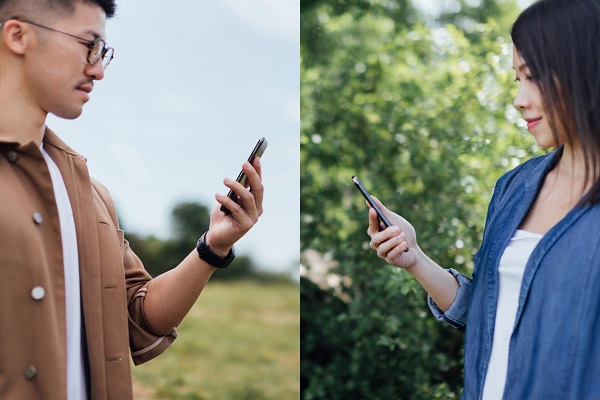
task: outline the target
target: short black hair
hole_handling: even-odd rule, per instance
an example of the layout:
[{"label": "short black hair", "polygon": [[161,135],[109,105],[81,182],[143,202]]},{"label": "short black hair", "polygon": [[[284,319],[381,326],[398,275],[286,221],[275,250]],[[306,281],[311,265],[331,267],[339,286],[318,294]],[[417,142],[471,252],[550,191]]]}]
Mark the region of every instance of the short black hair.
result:
[{"label": "short black hair", "polygon": [[6,19],[19,14],[23,11],[32,8],[37,10],[44,9],[70,13],[74,11],[76,2],[80,1],[89,4],[98,6],[103,9],[107,18],[111,18],[115,15],[116,9],[116,4],[115,0],[0,0],[0,22],[2,22]]},{"label": "short black hair", "polygon": [[600,203],[600,180],[597,175],[600,170],[600,70],[600,0],[539,0],[522,12],[512,27],[511,34],[514,46],[526,63],[541,93],[544,109],[549,120],[553,135],[557,140],[559,132],[565,134],[572,141],[578,141],[584,152],[587,178],[595,178],[595,183],[580,203]]}]

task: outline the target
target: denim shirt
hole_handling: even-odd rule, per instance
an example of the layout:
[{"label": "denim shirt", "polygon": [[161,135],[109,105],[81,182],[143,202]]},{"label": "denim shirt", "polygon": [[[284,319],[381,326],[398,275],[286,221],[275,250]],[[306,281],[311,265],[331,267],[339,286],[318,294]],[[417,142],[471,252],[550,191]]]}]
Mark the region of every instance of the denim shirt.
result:
[{"label": "denim shirt", "polygon": [[[515,324],[509,347],[508,371],[503,400],[541,399],[600,399],[600,204],[575,207],[543,237],[527,262],[521,287]],[[514,233],[526,215],[537,195],[546,175],[558,161],[562,148],[547,155],[533,158],[501,177],[497,183],[488,211],[482,244],[475,257],[475,267],[472,280],[453,270],[449,270],[458,280],[460,287],[454,302],[444,314],[429,297],[428,303],[436,317],[465,332],[464,399],[481,399],[492,343],[498,294],[498,267],[500,258]]]}]

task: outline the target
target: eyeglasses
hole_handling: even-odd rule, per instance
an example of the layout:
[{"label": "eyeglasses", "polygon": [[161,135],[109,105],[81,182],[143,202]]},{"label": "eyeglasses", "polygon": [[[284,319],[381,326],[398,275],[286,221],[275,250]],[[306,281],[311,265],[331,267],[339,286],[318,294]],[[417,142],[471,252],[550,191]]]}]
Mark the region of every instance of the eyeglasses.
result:
[{"label": "eyeglasses", "polygon": [[103,69],[106,69],[110,63],[114,56],[114,49],[110,47],[106,47],[105,41],[101,38],[97,38],[91,41],[74,35],[26,20],[21,19],[14,17],[9,19],[15,20],[26,23],[45,29],[56,32],[78,39],[82,45],[85,45],[88,49],[87,60],[89,64],[94,65],[100,60],[102,60]]}]

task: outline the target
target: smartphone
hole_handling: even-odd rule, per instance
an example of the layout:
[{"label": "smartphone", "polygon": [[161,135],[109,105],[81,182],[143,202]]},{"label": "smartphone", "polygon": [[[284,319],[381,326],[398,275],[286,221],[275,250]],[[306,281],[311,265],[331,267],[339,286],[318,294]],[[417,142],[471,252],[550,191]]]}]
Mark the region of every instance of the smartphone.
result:
[{"label": "smartphone", "polygon": [[352,180],[358,189],[368,202],[376,211],[380,221],[387,227],[389,227],[392,225],[389,221],[385,216],[381,210],[376,204],[369,193],[364,187],[356,176],[352,176]]},{"label": "smartphone", "polygon": [[[268,141],[264,138],[259,139],[257,143],[251,153],[248,159],[248,162],[252,163],[255,157],[261,157],[266,149],[268,145]],[[245,186],[246,181],[247,177],[243,171],[240,171],[236,181]],[[237,194],[232,190],[230,190],[227,196],[234,201],[237,202],[238,198]],[[220,210],[226,214],[230,214],[230,211],[226,207],[222,205]]]},{"label": "smartphone", "polygon": [[[364,187],[356,176],[353,176],[352,179],[357,188],[368,202],[376,211],[379,219],[387,228],[393,225],[389,221],[385,216],[380,208],[376,204],[369,193]],[[403,252],[408,252],[409,248],[407,247]]]}]

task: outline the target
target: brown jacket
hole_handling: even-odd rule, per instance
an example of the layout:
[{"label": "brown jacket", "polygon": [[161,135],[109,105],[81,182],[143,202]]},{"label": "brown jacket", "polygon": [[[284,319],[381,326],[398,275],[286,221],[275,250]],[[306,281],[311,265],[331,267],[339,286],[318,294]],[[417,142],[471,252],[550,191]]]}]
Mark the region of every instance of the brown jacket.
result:
[{"label": "brown jacket", "polygon": [[[66,325],[64,275],[59,218],[49,171],[40,149],[33,142],[23,143],[7,134],[0,134],[0,399],[66,399]],[[139,259],[130,249],[119,228],[114,205],[107,190],[89,177],[85,159],[68,147],[51,131],[47,129],[43,146],[61,171],[73,209],[78,244],[82,309],[89,365],[89,387],[92,399],[111,399],[120,400],[132,398],[132,390],[129,352],[136,364],[150,360],[164,351],[177,336],[175,330],[166,334],[154,332],[145,321],[142,308],[146,287],[150,278]]]}]

